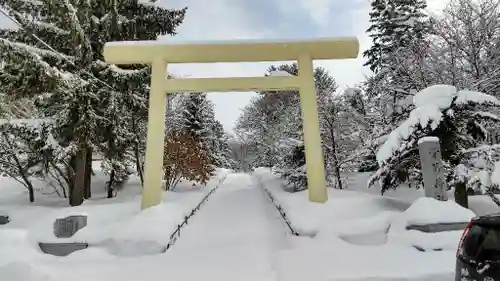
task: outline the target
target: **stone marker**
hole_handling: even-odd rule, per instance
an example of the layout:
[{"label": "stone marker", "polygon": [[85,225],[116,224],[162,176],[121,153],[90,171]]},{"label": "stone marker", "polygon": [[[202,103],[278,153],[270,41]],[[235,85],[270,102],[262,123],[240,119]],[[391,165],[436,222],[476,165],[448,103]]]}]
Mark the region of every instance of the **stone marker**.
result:
[{"label": "stone marker", "polygon": [[64,218],[58,219],[54,222],[54,235],[58,238],[67,238],[71,237],[78,231],[83,228],[87,226],[87,216],[83,215],[75,215]]},{"label": "stone marker", "polygon": [[0,215],[0,225],[4,225],[10,222],[10,217],[7,215]]},{"label": "stone marker", "polygon": [[421,169],[423,177],[424,188],[426,197],[430,197],[442,201],[447,201],[446,185],[444,171],[442,164],[441,158],[440,143],[438,137],[424,137],[418,141],[419,151],[421,163]]},{"label": "stone marker", "polygon": [[76,251],[82,250],[88,248],[88,243],[83,242],[63,243],[41,243],[40,241],[39,246],[40,248],[43,253],[52,255],[57,256],[66,256]]},{"label": "stone marker", "polygon": [[408,230],[416,230],[428,233],[432,233],[448,231],[463,231],[467,226],[468,222],[457,222],[455,223],[437,223],[421,225],[409,225],[405,228]]}]

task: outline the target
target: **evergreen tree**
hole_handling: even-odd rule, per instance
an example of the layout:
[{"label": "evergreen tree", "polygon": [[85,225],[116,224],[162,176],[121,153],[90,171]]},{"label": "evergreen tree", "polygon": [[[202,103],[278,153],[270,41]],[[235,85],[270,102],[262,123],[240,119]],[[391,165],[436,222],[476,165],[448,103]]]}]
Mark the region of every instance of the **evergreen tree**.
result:
[{"label": "evergreen tree", "polygon": [[367,59],[365,66],[369,66],[372,71],[377,72],[386,66],[386,62],[389,56],[399,49],[404,48],[410,45],[414,42],[423,39],[428,27],[426,21],[426,17],[423,11],[426,7],[425,0],[373,0],[371,4],[372,10],[369,15],[371,24],[367,31],[372,39],[372,45],[370,49],[366,50],[363,54]]},{"label": "evergreen tree", "polygon": [[212,103],[207,98],[206,93],[190,93],[183,99],[183,130],[190,135],[196,140],[203,143],[208,146],[210,145],[211,139],[212,128],[215,117]]},{"label": "evergreen tree", "polygon": [[425,77],[420,70],[422,66],[422,56],[428,48],[426,38],[429,32],[430,23],[423,11],[426,7],[425,0],[373,0],[371,4],[370,21],[371,25],[367,31],[372,39],[372,46],[362,54],[367,60],[364,65],[369,67],[375,74],[369,78],[366,84],[366,93],[379,101],[378,105],[385,113],[388,120],[389,130],[394,128],[407,117],[412,108],[408,104],[407,99],[415,93],[430,85],[425,85]]},{"label": "evergreen tree", "polygon": [[422,187],[422,175],[420,169],[420,159],[418,155],[418,142],[422,137],[431,136],[440,138],[442,156],[448,182],[452,181],[457,166],[464,163],[467,159],[465,152],[469,149],[477,147],[485,143],[488,132],[485,128],[485,122],[498,122],[500,118],[486,110],[500,107],[500,101],[494,97],[483,93],[465,90],[457,91],[455,87],[444,85],[435,85],[420,91],[415,97],[415,108],[411,113],[408,119],[392,132],[377,153],[377,157],[380,167],[370,181],[370,185],[379,182],[383,192],[391,188],[396,188],[402,183],[407,183],[411,186]]},{"label": "evergreen tree", "polygon": [[205,93],[193,93],[185,96],[182,102],[182,114],[181,126],[183,131],[188,134],[194,139],[200,142],[207,152],[211,160],[211,164],[216,167],[233,168],[235,167],[235,163],[231,155],[231,151],[228,144],[228,138],[221,123],[215,119],[214,106],[212,102],[207,97]]},{"label": "evergreen tree", "polygon": [[[144,66],[128,66],[123,69],[104,63],[102,52],[104,43],[108,41],[135,40],[155,40],[159,35],[174,34],[178,25],[182,23],[186,9],[170,10],[136,0],[125,0],[103,1],[93,0],[76,2],[67,0],[40,1],[0,0],[0,7],[19,23],[21,28],[13,30],[0,28],[0,53],[5,54],[2,59],[4,64],[0,71],[0,91],[16,98],[30,98],[36,101],[37,107],[43,117],[55,120],[54,138],[70,153],[67,158],[59,159],[64,162],[47,168],[59,170],[60,177],[65,180],[69,192],[70,205],[80,205],[90,194],[91,156],[94,149],[100,150],[111,164],[112,170],[121,166],[116,164],[124,159],[126,147],[132,143],[139,147],[139,139],[144,137],[144,130],[139,128],[145,123],[134,118],[144,118],[147,104],[149,68]],[[138,127],[134,132],[130,132],[130,125]],[[132,116],[139,111],[138,117]],[[60,171],[61,164],[65,171]]]}]

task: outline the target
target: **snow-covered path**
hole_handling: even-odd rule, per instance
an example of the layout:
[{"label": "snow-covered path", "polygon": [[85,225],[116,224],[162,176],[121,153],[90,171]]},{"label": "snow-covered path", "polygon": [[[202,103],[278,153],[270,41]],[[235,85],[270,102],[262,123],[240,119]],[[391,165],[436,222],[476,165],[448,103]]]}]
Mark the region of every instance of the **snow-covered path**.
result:
[{"label": "snow-covered path", "polygon": [[121,258],[119,262],[108,263],[118,256],[108,256],[104,259],[99,249],[90,249],[75,253],[65,258],[43,263],[49,272],[52,266],[57,267],[57,281],[67,280],[67,276],[71,276],[71,281],[107,281],[111,280],[124,281],[162,281],[166,280],[183,281],[215,280],[220,281],[256,281],[279,280],[279,275],[273,270],[277,251],[287,246],[286,229],[280,219],[279,215],[249,174],[229,174],[223,184],[193,218],[188,226],[184,228],[178,241],[167,253],[161,255]]},{"label": "snow-covered path", "polygon": [[[215,266],[230,273],[238,274],[234,278],[253,280],[259,276],[265,280],[273,280],[273,261],[275,257],[275,252],[287,246],[285,238],[288,234],[282,223],[278,213],[267,199],[262,191],[248,174],[230,174],[223,184],[193,220],[191,224],[185,228],[179,240],[169,254],[179,256],[197,256],[201,253],[210,254],[213,261],[220,260],[219,264]],[[208,279],[212,280],[212,275]]]}]

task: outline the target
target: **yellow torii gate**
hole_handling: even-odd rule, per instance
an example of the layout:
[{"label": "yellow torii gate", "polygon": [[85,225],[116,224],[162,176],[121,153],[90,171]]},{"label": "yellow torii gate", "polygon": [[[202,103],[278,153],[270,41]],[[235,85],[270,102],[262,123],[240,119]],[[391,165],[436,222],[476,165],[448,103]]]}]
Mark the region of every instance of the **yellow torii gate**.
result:
[{"label": "yellow torii gate", "polygon": [[[161,202],[161,185],[163,174],[164,124],[166,112],[166,93],[187,92],[211,92],[296,90],[300,91],[300,102],[302,113],[309,198],[311,202],[325,203],[328,198],[326,188],[323,155],[318,117],[316,92],[313,74],[313,59],[340,59],[357,58],[359,50],[359,44],[357,38],[322,38],[320,39],[277,41],[272,42],[254,41],[237,41],[189,44],[183,44],[154,41],[107,42],[104,47],[104,55],[106,62],[114,64],[151,64],[152,68],[149,107],[144,183],[142,198],[142,209],[157,205]],[[297,60],[299,68],[298,76],[271,76],[267,77],[167,79],[167,63],[205,63],[238,62],[289,61]]]}]

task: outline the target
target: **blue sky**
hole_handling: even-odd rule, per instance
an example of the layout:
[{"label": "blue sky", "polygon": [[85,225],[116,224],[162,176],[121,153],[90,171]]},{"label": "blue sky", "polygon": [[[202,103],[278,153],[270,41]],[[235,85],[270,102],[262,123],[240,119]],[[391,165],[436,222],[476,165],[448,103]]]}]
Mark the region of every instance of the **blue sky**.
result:
[{"label": "blue sky", "polygon": [[[165,7],[176,8],[188,6],[185,22],[179,27],[177,36],[164,38],[160,40],[177,41],[230,40],[237,39],[277,39],[323,37],[354,36],[359,39],[362,51],[369,47],[370,41],[365,31],[368,27],[368,14],[370,10],[370,0],[158,0],[158,4]],[[223,77],[262,76],[271,63],[244,63],[240,64],[192,64],[172,65],[168,70],[177,75],[191,77]],[[360,56],[356,59],[333,61],[317,61],[314,65],[325,67],[336,80],[340,87],[353,86],[362,81],[365,75],[369,75],[369,70],[362,66],[364,60]],[[210,93],[209,97],[215,104],[216,117],[222,122],[226,130],[230,131],[242,108],[248,103],[253,93]],[[429,8],[433,10],[439,10],[448,0],[428,0]],[[0,25],[4,26],[7,20],[0,18]]]}]

